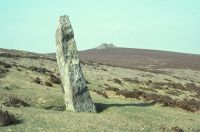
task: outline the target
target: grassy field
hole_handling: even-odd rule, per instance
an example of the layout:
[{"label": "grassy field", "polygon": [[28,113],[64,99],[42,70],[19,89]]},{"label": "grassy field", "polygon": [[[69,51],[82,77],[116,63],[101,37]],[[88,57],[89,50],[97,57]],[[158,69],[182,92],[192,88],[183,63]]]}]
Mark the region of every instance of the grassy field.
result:
[{"label": "grassy field", "polygon": [[[7,126],[0,126],[0,131],[19,131],[21,132],[26,131],[30,132],[41,131],[55,132],[56,131],[62,132],[69,131],[153,131],[174,131],[182,129],[185,131],[200,131],[200,111],[190,112],[177,107],[162,107],[162,103],[155,103],[142,99],[128,98],[121,95],[116,95],[116,93],[112,91],[106,90],[108,87],[117,88],[121,90],[128,90],[130,91],[136,89],[148,93],[152,93],[164,96],[166,95],[175,100],[194,99],[200,102],[198,92],[199,84],[200,76],[199,78],[200,71],[185,69],[160,69],[166,73],[154,73],[146,71],[142,71],[137,69],[128,69],[116,67],[112,67],[95,64],[87,65],[82,65],[83,71],[88,83],[88,88],[95,103],[99,113],[75,113],[70,111],[66,111],[65,109],[61,84],[52,83],[49,78],[51,73],[58,77],[59,77],[56,62],[48,59],[17,58],[0,57],[0,61],[11,65],[10,69],[5,67],[4,63],[0,65],[1,69],[8,69],[9,71],[0,77],[0,101],[1,109],[5,110],[14,115],[20,121],[16,124]],[[4,102],[9,102],[9,98],[18,98],[31,106],[26,107],[22,106],[16,107],[10,106],[6,106]],[[189,88],[184,86],[188,83],[193,83],[197,87]],[[175,84],[180,83],[182,87],[178,88],[172,87],[171,83]],[[31,66],[44,68],[47,70],[30,68]],[[50,82],[54,86],[46,86],[46,81]],[[97,91],[104,93],[107,97],[101,96]],[[156,87],[156,82],[160,82],[159,85],[161,87]],[[39,83],[35,80],[38,76],[40,80]],[[123,78],[128,78],[132,81],[127,81]],[[177,91],[178,95],[174,95]],[[166,83],[164,84],[160,85],[160,83]]]}]

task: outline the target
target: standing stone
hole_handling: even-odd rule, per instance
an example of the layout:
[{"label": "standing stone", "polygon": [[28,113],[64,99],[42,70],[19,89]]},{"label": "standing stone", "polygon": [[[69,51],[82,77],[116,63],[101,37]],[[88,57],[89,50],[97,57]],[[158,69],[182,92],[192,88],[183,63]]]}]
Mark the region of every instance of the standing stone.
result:
[{"label": "standing stone", "polygon": [[74,39],[74,35],[72,27],[68,17],[68,16],[63,15],[65,16],[60,16],[58,26],[56,32],[56,38],[57,54],[56,54],[58,66],[64,91],[64,96],[66,107],[67,110],[71,110],[75,112],[96,112],[96,110],[91,98],[89,92],[87,88],[86,83],[80,64],[78,57],[78,53],[75,40]]}]

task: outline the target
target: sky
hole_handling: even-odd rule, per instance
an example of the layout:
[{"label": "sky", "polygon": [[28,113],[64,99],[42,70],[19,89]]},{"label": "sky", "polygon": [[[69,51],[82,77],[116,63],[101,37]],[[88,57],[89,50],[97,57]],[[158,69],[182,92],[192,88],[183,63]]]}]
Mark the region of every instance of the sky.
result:
[{"label": "sky", "polygon": [[75,39],[77,44],[78,50],[84,50],[96,47],[102,43],[111,43],[119,47],[162,50],[189,53],[200,54],[200,0],[0,0],[0,48],[15,49],[43,53],[56,52],[55,33],[59,16],[64,15],[68,15],[72,24],[75,35]]}]

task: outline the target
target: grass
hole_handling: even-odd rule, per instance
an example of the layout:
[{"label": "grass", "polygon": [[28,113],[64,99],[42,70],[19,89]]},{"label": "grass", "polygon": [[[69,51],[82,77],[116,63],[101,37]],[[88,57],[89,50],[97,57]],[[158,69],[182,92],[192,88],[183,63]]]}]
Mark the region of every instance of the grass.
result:
[{"label": "grass", "polygon": [[[105,98],[103,89],[119,89],[123,90],[126,89],[131,90],[136,89],[140,89],[139,86],[144,84],[133,84],[130,82],[124,82],[123,78],[129,78],[128,81],[132,81],[137,75],[139,80],[148,81],[149,77],[138,76],[141,71],[112,67],[102,67],[108,70],[95,69],[90,66],[86,65],[83,68],[84,74],[89,82],[88,86],[90,90],[91,96],[97,106],[99,113],[76,113],[69,111],[65,111],[64,106],[64,101],[60,84],[61,83],[52,76],[52,79],[55,79],[51,81],[50,77],[51,75],[21,68],[22,70],[18,71],[16,67],[10,68],[8,73],[2,78],[0,78],[0,104],[6,101],[7,97],[14,96],[31,105],[28,107],[8,107],[4,106],[4,109],[20,118],[24,122],[4,127],[0,127],[0,132],[13,131],[51,131],[49,132],[58,131],[62,132],[69,131],[141,131],[161,131],[165,129],[165,131],[171,131],[179,128],[185,131],[200,130],[200,112],[191,113],[178,108],[163,107],[159,104],[157,104],[132,98],[126,98],[119,96],[108,95],[109,98]],[[46,69],[52,71],[54,76],[57,77],[57,71],[55,62],[44,60]],[[43,83],[47,80],[54,84],[50,87],[32,82],[38,76]],[[22,58],[17,63],[29,67],[32,61],[26,58]],[[151,77],[153,82],[159,78],[159,82],[170,76],[166,75],[160,76],[160,75],[156,78]],[[41,59],[34,60],[34,67],[40,67]],[[14,59],[10,58],[6,59],[7,63],[17,61]],[[122,85],[117,82],[119,81],[114,82],[114,77],[122,81]],[[91,91],[95,90],[101,91],[99,94]],[[159,89],[159,95],[161,90],[164,95],[165,91],[163,89]],[[147,89],[146,92],[152,92]],[[152,73],[155,77],[157,75]],[[185,92],[182,93],[184,96]]]},{"label": "grass", "polygon": [[107,106],[105,105],[111,106],[100,113],[96,114],[97,113],[76,113],[68,111],[59,111],[40,109],[31,107],[29,108],[10,108],[11,112],[18,115],[25,120],[24,122],[15,126],[4,127],[0,128],[0,130],[5,131],[10,130],[19,131],[23,130],[34,131],[79,131],[138,131],[161,131],[160,126],[164,126],[169,130],[173,127],[178,126],[185,130],[190,130],[188,128],[199,129],[199,114],[185,113],[184,111],[170,108],[163,108],[158,105],[152,106],[141,106],[136,104],[142,104],[141,102],[133,103],[136,105],[130,106],[126,105],[122,106],[119,105],[132,102],[134,100],[110,100],[102,98],[95,94],[91,96],[96,98],[95,102],[105,102],[100,105]]}]

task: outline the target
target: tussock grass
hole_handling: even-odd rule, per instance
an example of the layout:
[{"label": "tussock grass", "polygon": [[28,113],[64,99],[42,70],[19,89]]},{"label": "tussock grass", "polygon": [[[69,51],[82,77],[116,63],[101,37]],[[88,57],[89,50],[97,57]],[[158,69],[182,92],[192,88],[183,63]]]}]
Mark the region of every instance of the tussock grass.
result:
[{"label": "tussock grass", "polygon": [[48,81],[46,81],[44,82],[46,86],[52,87],[54,85]]},{"label": "tussock grass", "polygon": [[51,73],[49,76],[49,81],[52,83],[57,84],[61,84],[61,79],[56,76],[55,75]]},{"label": "tussock grass", "polygon": [[19,121],[14,115],[9,113],[8,111],[4,111],[0,109],[0,126],[6,126],[15,124],[19,123]]},{"label": "tussock grass", "polygon": [[3,104],[8,107],[20,107],[21,106],[26,107],[31,106],[29,104],[22,100],[14,96],[10,96],[7,101],[6,100]]}]

